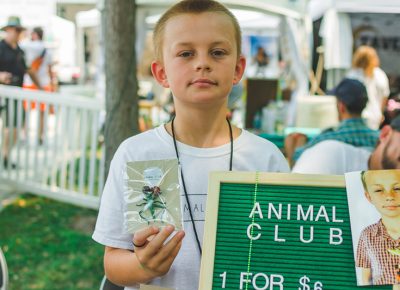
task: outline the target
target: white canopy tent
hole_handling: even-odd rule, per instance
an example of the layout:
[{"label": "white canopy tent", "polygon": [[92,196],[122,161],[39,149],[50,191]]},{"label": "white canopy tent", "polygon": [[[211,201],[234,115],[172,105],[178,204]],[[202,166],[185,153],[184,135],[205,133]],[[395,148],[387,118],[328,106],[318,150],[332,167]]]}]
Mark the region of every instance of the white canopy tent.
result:
[{"label": "white canopy tent", "polygon": [[378,1],[374,0],[323,0],[325,1],[317,0],[310,0],[309,5],[309,14],[313,21],[323,16],[326,12],[328,10],[332,8],[336,9],[338,12],[353,13],[400,13],[400,4],[398,0],[382,0]]},{"label": "white canopy tent", "polygon": [[[374,36],[381,37],[400,37],[400,25],[398,21],[400,14],[400,2],[397,0],[383,0],[379,1],[365,0],[331,0],[327,1],[311,0],[309,4],[309,14],[313,21],[323,17],[321,28],[318,34],[323,38],[324,54],[324,67],[327,72],[327,86],[332,87],[337,84],[351,66],[351,62],[353,49],[353,45],[357,45],[361,43],[355,43],[354,35],[357,29],[365,22],[365,26],[369,26],[373,23],[375,27],[373,32]],[[381,60],[381,65],[389,71],[395,71],[394,64],[395,62],[397,68],[400,63],[396,62],[398,58],[398,51],[386,51],[380,54]],[[382,18],[380,14],[386,14]],[[390,45],[385,43],[384,45]]]}]

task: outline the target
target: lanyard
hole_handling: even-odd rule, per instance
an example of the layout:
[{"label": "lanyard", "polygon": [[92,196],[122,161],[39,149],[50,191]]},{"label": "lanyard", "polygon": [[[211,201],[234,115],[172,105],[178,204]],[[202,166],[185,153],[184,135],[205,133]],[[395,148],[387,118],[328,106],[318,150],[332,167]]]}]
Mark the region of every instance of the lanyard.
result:
[{"label": "lanyard", "polygon": [[[184,192],[185,196],[188,206],[190,217],[195,235],[196,240],[198,247],[200,255],[202,254],[201,244],[198,235],[195,224],[187,191],[183,174],[183,168],[179,158],[179,155],[176,140],[174,129],[174,123],[175,115],[172,119],[171,124],[172,135],[173,139],[176,156],[178,160],[178,164],[180,168],[181,178]],[[230,122],[229,119],[226,119],[229,127],[230,137],[230,156],[229,167],[229,171],[232,171],[233,155],[233,138],[232,127]]]}]

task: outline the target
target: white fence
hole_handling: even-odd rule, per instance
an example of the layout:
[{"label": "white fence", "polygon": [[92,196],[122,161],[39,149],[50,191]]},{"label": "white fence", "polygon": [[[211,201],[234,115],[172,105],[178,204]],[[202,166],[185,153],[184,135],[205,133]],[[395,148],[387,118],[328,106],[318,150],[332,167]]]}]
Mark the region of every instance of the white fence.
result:
[{"label": "white fence", "polygon": [[102,122],[100,120],[105,104],[97,99],[93,99],[71,95],[24,90],[14,87],[0,85],[0,149],[0,183],[18,192],[29,192],[66,202],[90,208],[98,208],[104,180],[104,149],[99,137],[101,133]]}]

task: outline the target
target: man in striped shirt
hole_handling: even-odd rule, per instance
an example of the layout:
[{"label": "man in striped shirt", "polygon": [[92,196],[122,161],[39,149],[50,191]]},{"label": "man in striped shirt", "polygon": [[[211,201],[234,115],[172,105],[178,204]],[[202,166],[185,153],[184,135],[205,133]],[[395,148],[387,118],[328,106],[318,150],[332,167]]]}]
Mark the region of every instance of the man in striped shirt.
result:
[{"label": "man in striped shirt", "polygon": [[305,135],[298,133],[290,134],[285,140],[285,150],[286,156],[291,163],[296,162],[302,153],[309,148],[325,140],[333,140],[340,141],[358,147],[364,147],[373,150],[379,137],[379,131],[373,130],[369,128],[361,117],[362,112],[366,106],[368,99],[366,88],[360,81],[353,79],[343,79],[335,89],[330,94],[336,95],[337,101],[338,116],[341,123],[337,128],[331,128],[324,131],[309,141]]},{"label": "man in striped shirt", "polygon": [[361,177],[365,192],[365,196],[375,207],[381,215],[381,219],[376,223],[365,228],[362,232],[358,243],[356,261],[356,267],[361,268],[361,285],[400,285],[400,256],[398,252],[400,251],[400,170],[381,170],[379,171],[362,171]]}]

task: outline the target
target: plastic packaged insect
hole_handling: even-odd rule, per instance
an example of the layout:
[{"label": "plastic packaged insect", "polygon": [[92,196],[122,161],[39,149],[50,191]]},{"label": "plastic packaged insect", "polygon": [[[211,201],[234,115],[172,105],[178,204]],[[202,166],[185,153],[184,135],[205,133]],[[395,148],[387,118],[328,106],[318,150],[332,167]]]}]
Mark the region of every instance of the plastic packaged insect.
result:
[{"label": "plastic packaged insect", "polygon": [[126,232],[133,233],[148,226],[153,225],[160,227],[170,224],[174,226],[176,230],[182,229],[182,224],[179,183],[178,174],[178,163],[176,159],[169,159],[167,160],[155,160],[128,162],[126,166],[125,179],[125,189],[124,193],[125,205],[124,216]]}]

